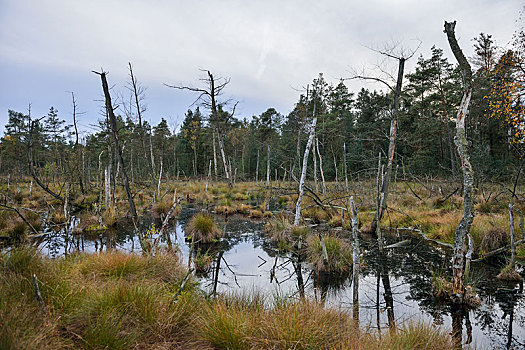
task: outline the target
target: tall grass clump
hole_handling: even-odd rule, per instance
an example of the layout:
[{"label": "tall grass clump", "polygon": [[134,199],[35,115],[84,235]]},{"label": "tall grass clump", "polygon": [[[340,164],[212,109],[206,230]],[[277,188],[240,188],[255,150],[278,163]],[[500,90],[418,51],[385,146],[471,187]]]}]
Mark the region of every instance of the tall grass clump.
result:
[{"label": "tall grass clump", "polygon": [[217,240],[222,236],[222,232],[216,225],[214,221],[213,217],[207,214],[196,214],[189,222],[186,227],[186,234],[192,237],[196,241],[203,243],[211,243]]},{"label": "tall grass clump", "polygon": [[319,272],[330,273],[342,273],[347,272],[351,269],[352,263],[352,247],[342,239],[331,236],[323,236],[326,249],[326,257],[323,249],[320,237],[316,234],[312,234],[307,239],[308,252],[307,254],[309,263]]}]

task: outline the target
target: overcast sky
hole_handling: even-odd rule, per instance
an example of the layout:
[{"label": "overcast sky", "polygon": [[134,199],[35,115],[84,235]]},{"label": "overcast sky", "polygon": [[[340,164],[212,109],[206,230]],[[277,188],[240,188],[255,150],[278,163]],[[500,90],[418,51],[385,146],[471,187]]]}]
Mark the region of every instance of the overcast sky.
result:
[{"label": "overcast sky", "polygon": [[[109,72],[108,78],[115,100],[118,93],[126,94],[127,64],[132,61],[137,79],[147,88],[146,95],[147,111],[144,118],[155,124],[164,116],[172,127],[182,122],[185,112],[194,99],[194,95],[165,87],[163,83],[199,86],[200,69],[208,69],[216,75],[232,78],[224,96],[240,101],[236,115],[241,118],[259,114],[271,106],[286,115],[297,101],[300,90],[322,71],[330,82],[350,75],[350,70],[372,67],[382,60],[369,47],[379,47],[396,40],[406,48],[415,48],[421,40],[420,54],[428,56],[432,45],[443,48],[447,57],[452,58],[443,29],[443,20],[457,20],[456,33],[460,44],[468,56],[472,55],[472,38],[483,32],[491,34],[499,46],[508,47],[524,3],[517,0],[459,0],[433,1],[427,0],[291,1],[281,0],[239,1],[85,0],[0,0],[0,133],[4,130],[8,109],[25,112],[31,102],[33,117],[45,116],[51,105],[57,108],[61,118],[71,121],[71,97],[68,91],[75,92],[80,111],[85,112],[80,119],[84,131],[99,118],[102,92],[100,78],[90,71],[103,69]],[[364,83],[353,82],[348,84],[353,91],[359,89]],[[407,68],[413,68],[415,57]]]}]

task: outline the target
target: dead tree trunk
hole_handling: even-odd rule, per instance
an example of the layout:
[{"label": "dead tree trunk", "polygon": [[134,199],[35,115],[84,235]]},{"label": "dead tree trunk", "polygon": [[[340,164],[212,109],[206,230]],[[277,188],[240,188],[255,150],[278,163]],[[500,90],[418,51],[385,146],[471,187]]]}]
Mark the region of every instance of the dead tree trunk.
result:
[{"label": "dead tree trunk", "polygon": [[268,143],[267,148],[267,164],[266,181],[266,186],[269,186],[270,184],[270,146]]},{"label": "dead tree trunk", "polygon": [[510,266],[513,270],[514,269],[515,261],[515,256],[516,252],[515,241],[514,222],[513,209],[513,204],[509,202],[509,209],[510,229],[510,235],[511,255]]},{"label": "dead tree trunk", "polygon": [[359,287],[359,238],[358,217],[357,212],[353,198],[351,195],[350,200],[350,208],[352,216],[351,221],[352,225],[353,251],[353,310],[353,316],[354,320],[359,321],[359,297],[358,295]]},{"label": "dead tree trunk", "polygon": [[213,137],[213,160],[214,170],[215,180],[217,180],[218,174],[217,160],[217,156],[215,140],[215,133],[212,133]]},{"label": "dead tree trunk", "polygon": [[294,226],[298,226],[299,224],[301,213],[301,209],[302,201],[304,193],[304,185],[306,177],[308,159],[310,147],[312,146],[313,140],[315,136],[315,130],[317,122],[317,118],[315,109],[317,108],[314,101],[313,119],[312,124],[310,130],[308,141],[305,150],[303,160],[301,175],[299,185],[299,195],[296,204],[296,210],[294,220]]},{"label": "dead tree trunk", "polygon": [[456,22],[445,22],[444,31],[447,35],[449,44],[462,72],[464,83],[464,91],[461,103],[456,118],[456,134],[455,141],[462,164],[463,180],[464,211],[463,216],[455,232],[454,248],[453,267],[453,293],[458,300],[462,302],[465,291],[464,278],[465,238],[468,234],[474,217],[473,208],[473,170],[470,161],[470,157],[466,135],[465,120],[468,114],[469,105],[472,94],[472,73],[470,65],[464,55],[456,39],[454,30]]},{"label": "dead tree trunk", "polygon": [[319,158],[319,168],[321,176],[322,184],[322,193],[325,194],[326,194],[326,186],[324,174],[323,167],[322,157],[319,148],[319,141],[317,137],[317,135],[315,138],[316,142],[316,146],[317,154]]},{"label": "dead tree trunk", "polygon": [[108,84],[106,78],[106,72],[93,72],[100,75],[105,98],[105,102],[107,113],[108,113],[113,140],[117,154],[118,161],[120,165],[120,170],[123,184],[125,189],[129,204],[130,209],[135,225],[137,224],[138,218],[132,194],[130,189],[127,175],[125,169],[122,153],[119,142],[116,119],[112,105]]},{"label": "dead tree trunk", "polygon": [[401,90],[404,71],[405,58],[399,58],[398,74],[396,86],[394,93],[392,112],[392,118],[390,127],[389,144],[386,169],[381,187],[380,203],[378,209],[372,222],[371,229],[372,233],[376,231],[377,226],[379,226],[384,212],[386,208],[393,163],[395,153],[395,149],[397,132],[397,118],[399,101],[399,97]]},{"label": "dead tree trunk", "polygon": [[348,179],[347,159],[346,150],[346,143],[344,143],[343,146],[343,156],[344,166],[345,184],[345,188],[348,193],[349,188]]},{"label": "dead tree trunk", "polygon": [[258,183],[259,171],[259,163],[260,151],[261,150],[257,149],[257,154],[256,171],[256,175],[255,179],[256,183]]}]

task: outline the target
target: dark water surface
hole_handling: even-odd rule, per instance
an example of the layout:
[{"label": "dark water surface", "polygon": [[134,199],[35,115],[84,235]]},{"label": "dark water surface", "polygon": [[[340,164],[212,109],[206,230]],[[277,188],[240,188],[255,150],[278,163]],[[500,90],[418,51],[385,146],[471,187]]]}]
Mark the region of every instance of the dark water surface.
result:
[{"label": "dark water surface", "polygon": [[[389,244],[409,239],[410,243],[401,247],[388,249],[383,259],[378,259],[377,251],[363,242],[361,248],[363,256],[359,282],[359,317],[361,325],[386,333],[390,326],[401,325],[407,321],[421,321],[440,326],[448,331],[461,332],[463,343],[484,349],[525,349],[525,301],[522,283],[504,283],[495,279],[499,269],[483,263],[473,263],[472,274],[482,304],[478,309],[467,311],[457,310],[432,296],[432,277],[435,272],[447,273],[451,254],[449,248],[433,244],[416,235],[402,232],[399,237],[389,238]],[[223,217],[217,217],[217,222],[226,234],[226,238],[212,247],[199,247],[208,251],[211,261],[209,268],[198,275],[203,290],[211,294],[215,291],[221,293],[244,293],[255,292],[270,296],[299,298],[302,294],[332,307],[352,313],[352,276],[327,276],[317,275],[308,264],[290,253],[279,252],[264,235],[264,223],[249,220],[234,215],[226,223]],[[61,256],[78,251],[93,252],[111,249],[140,253],[140,245],[136,236],[124,228],[99,234],[74,236],[63,231],[47,235],[39,245],[43,253],[52,257]],[[190,244],[184,239],[184,229],[187,222],[198,210],[188,207],[183,209],[176,224],[168,234],[173,245],[177,245],[184,262],[190,259]],[[168,244],[165,238],[160,245]]]}]

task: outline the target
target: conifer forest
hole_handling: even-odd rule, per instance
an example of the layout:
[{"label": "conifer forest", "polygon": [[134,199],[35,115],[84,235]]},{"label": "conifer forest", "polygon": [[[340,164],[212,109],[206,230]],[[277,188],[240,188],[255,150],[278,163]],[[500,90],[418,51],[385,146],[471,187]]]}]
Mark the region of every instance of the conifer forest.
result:
[{"label": "conifer forest", "polygon": [[[242,94],[245,82],[230,75],[227,69],[196,64],[185,67],[193,79],[178,79],[175,71],[154,78],[129,56],[118,67],[93,63],[80,72],[98,109],[87,108],[86,88],[59,85],[61,98],[68,97],[66,108],[47,100],[44,114],[35,106],[28,88],[24,107],[7,101],[0,141],[0,349],[525,349],[525,293],[523,289],[525,258],[525,9],[522,4],[506,18],[512,31],[505,38],[491,34],[504,20],[468,22],[460,14],[418,25],[438,40],[418,39],[389,42],[386,24],[377,24],[385,41],[357,47],[375,60],[362,69],[348,62],[344,70],[335,72],[323,63],[314,67],[316,73],[295,83],[279,76],[293,96],[288,105],[265,103],[258,113],[246,114],[251,107]],[[154,114],[155,92],[177,103],[178,119]],[[208,27],[209,42],[220,41],[221,26],[241,26],[238,22]],[[199,25],[181,28],[183,34],[198,39]],[[254,81],[275,68],[270,65],[262,67]],[[246,64],[240,60],[227,63],[232,71]],[[116,40],[111,45],[125,49],[129,42]],[[320,38],[312,34],[305,43],[312,46]],[[472,10],[488,16],[477,3]],[[1,51],[9,51],[0,34]],[[9,94],[7,83],[2,83],[2,94]],[[162,60],[153,55],[149,59],[161,65]],[[475,24],[478,35],[468,36]],[[268,100],[261,89],[259,102]],[[339,55],[329,49],[321,55]],[[49,89],[63,77],[59,73]]]}]

